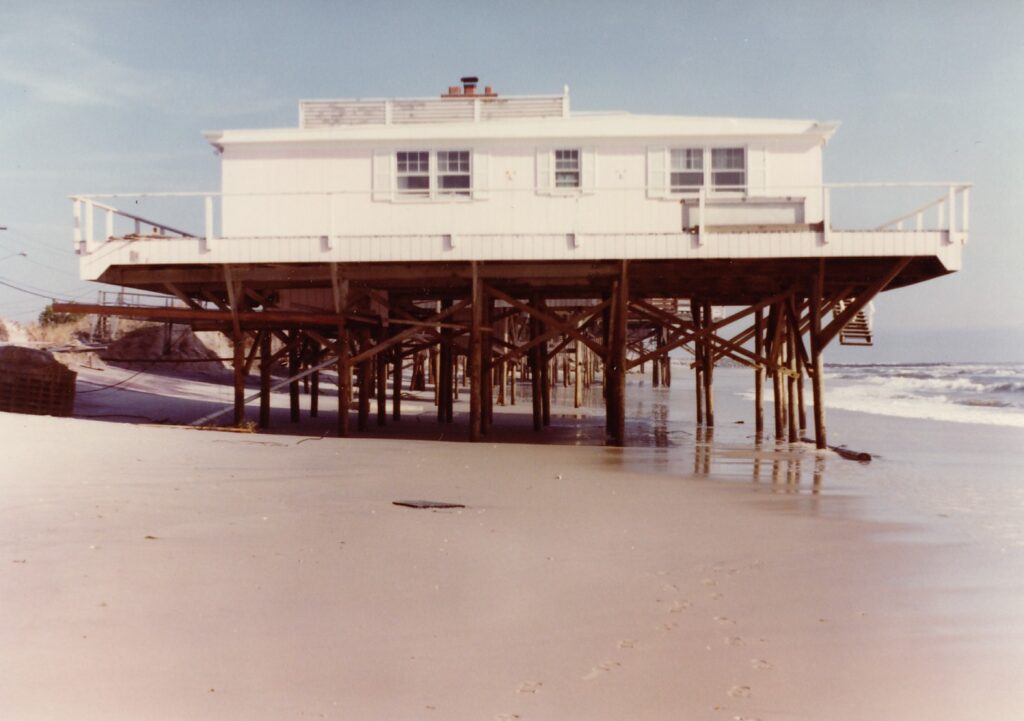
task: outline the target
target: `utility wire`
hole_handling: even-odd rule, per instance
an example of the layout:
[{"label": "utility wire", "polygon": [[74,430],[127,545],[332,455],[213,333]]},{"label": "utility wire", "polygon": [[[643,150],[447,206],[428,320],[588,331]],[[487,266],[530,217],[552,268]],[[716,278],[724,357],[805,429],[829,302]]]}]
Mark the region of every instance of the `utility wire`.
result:
[{"label": "utility wire", "polygon": [[4,281],[0,279],[0,285],[2,285],[20,292],[35,296],[52,301],[56,301],[56,296],[52,295],[46,295],[22,288]]}]

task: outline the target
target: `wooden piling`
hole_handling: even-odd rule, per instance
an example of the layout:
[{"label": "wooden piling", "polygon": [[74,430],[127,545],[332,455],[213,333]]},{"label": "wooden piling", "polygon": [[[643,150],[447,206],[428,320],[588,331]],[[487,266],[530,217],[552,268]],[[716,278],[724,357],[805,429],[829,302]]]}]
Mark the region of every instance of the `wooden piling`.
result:
[{"label": "wooden piling", "polygon": [[[540,368],[544,362],[540,347],[537,345],[529,350],[533,422],[534,431],[540,431],[543,426],[543,387]],[[530,335],[531,341],[541,334],[540,323],[534,316],[529,319],[530,327]]]},{"label": "wooden piling", "polygon": [[270,395],[272,362],[271,357],[271,335],[269,331],[261,331],[259,335],[260,363],[260,391],[259,428],[265,429],[270,427]]},{"label": "wooden piling", "polygon": [[[703,342],[696,338],[693,342],[694,350],[694,368],[696,424],[701,427],[704,423],[704,392],[703,367],[704,361]],[[691,319],[695,331],[700,331],[702,326],[702,306],[696,299],[690,299]]]},{"label": "wooden piling", "polygon": [[493,336],[493,298],[488,295],[481,284],[481,297],[482,301],[481,320],[483,326],[481,333],[481,435],[487,435],[493,423],[494,389]]},{"label": "wooden piling", "polygon": [[826,427],[824,403],[822,346],[821,342],[822,322],[821,316],[823,299],[824,269],[824,262],[822,261],[813,279],[813,288],[810,300],[810,316],[811,376],[814,410],[815,442],[817,449],[827,449]]},{"label": "wooden piling", "polygon": [[392,352],[392,417],[396,421],[401,420],[401,401],[403,366],[402,343],[397,344]]},{"label": "wooden piling", "polygon": [[245,424],[245,358],[244,337],[241,332],[236,332],[233,336],[233,372],[234,394],[234,425],[239,428]]},{"label": "wooden piling", "polygon": [[470,384],[469,423],[469,441],[479,441],[482,434],[481,426],[482,396],[483,391],[481,334],[483,295],[483,290],[478,275],[477,265],[474,261],[472,265],[472,283],[471,320],[468,351],[469,355]]},{"label": "wooden piling", "polygon": [[[542,408],[542,423],[545,427],[550,425],[551,416],[550,412],[551,396],[551,363],[547,353],[547,342],[543,342],[539,347],[540,367],[540,385],[542,394],[541,398]],[[545,329],[541,323],[540,331],[543,333]]]},{"label": "wooden piling", "polygon": [[[293,377],[299,373],[301,361],[300,352],[299,331],[293,331],[289,334],[288,367],[289,378]],[[294,380],[289,383],[290,419],[291,423],[298,423],[300,420],[300,390],[299,381]]]},{"label": "wooden piling", "polygon": [[576,339],[574,350],[575,359],[574,384],[574,407],[577,408],[581,407],[583,403],[583,384],[584,374],[582,349],[583,343]]},{"label": "wooden piling", "polygon": [[797,417],[796,378],[797,368],[797,362],[795,344],[795,335],[792,329],[787,327],[786,338],[786,348],[788,373],[786,378],[787,400],[787,412],[788,442],[794,443],[799,441]]},{"label": "wooden piling", "polygon": [[[706,426],[713,429],[715,423],[713,381],[715,358],[714,348],[710,342],[706,340],[703,345],[705,363],[704,364],[704,398]],[[710,327],[712,320],[711,303],[706,301],[703,306],[702,323],[704,328]]]},{"label": "wooden piling", "polygon": [[626,352],[629,291],[628,272],[628,263],[623,260],[619,279],[613,283],[612,323],[605,367],[606,389],[606,404],[608,439],[609,445],[620,446],[625,445],[625,408]]},{"label": "wooden piling", "polygon": [[764,431],[764,408],[763,404],[765,368],[763,363],[764,351],[764,321],[763,310],[759,309],[755,312],[754,331],[754,341],[755,354],[758,358],[758,364],[755,368],[754,394],[755,408],[755,434],[759,441]]},{"label": "wooden piling", "polygon": [[386,352],[380,352],[375,356],[376,376],[375,381],[377,426],[385,426],[387,419],[387,396],[388,358]]}]

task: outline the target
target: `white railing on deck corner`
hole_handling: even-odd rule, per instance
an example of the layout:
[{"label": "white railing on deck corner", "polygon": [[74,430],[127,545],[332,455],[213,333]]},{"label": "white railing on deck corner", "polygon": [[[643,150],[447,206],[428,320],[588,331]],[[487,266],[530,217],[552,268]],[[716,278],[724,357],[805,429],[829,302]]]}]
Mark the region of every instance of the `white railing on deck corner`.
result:
[{"label": "white railing on deck corner", "polygon": [[[889,229],[904,230],[907,221],[914,220],[914,230],[920,231],[924,229],[926,221],[926,213],[933,209],[936,215],[936,227],[945,230],[949,233],[949,242],[953,242],[958,237],[964,238],[969,231],[969,206],[971,185],[966,183],[945,184],[946,193],[910,212],[879,225],[876,230],[885,230]],[[924,187],[932,187],[933,184],[928,184]]]},{"label": "white railing on deck corner", "polygon": [[[132,236],[138,239],[145,238],[144,226],[151,228],[152,236],[176,236],[180,238],[198,238],[193,233],[175,228],[167,224],[124,211],[97,201],[95,197],[121,197],[126,194],[113,194],[105,196],[70,196],[73,204],[74,231],[73,240],[75,252],[80,255],[90,253],[97,242],[95,217],[97,208],[105,214],[104,232],[101,243],[117,238],[114,231],[115,218],[125,218],[133,224]],[[135,197],[193,197],[201,195],[206,198],[206,240],[213,237],[213,198],[215,194],[189,193],[141,193],[131,195]]]}]

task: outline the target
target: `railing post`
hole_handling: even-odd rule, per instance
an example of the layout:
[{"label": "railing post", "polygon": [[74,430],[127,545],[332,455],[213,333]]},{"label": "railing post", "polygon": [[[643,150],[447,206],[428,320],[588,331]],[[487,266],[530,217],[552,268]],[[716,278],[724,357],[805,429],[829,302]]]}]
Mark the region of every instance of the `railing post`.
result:
[{"label": "railing post", "polygon": [[706,189],[702,186],[698,192],[698,227],[697,242],[698,246],[702,246],[704,242],[705,229]]},{"label": "railing post", "polygon": [[327,219],[326,251],[333,249],[333,240],[335,232],[334,211],[333,195],[328,192],[325,196]]},{"label": "railing post", "polygon": [[936,230],[942,230],[945,226],[945,207],[948,200],[942,199],[937,206],[937,221]]},{"label": "railing post", "polygon": [[948,242],[953,244],[957,230],[956,223],[956,187],[951,185],[948,189],[948,198],[947,202],[948,208]]},{"label": "railing post", "polygon": [[830,240],[831,230],[831,189],[826,186],[822,186],[822,212],[823,234],[823,243],[828,244]]},{"label": "railing post", "polygon": [[924,226],[924,212],[917,212],[915,220],[915,229],[918,231],[922,231]]},{"label": "railing post", "polygon": [[213,197],[208,195],[204,197],[205,217],[205,241],[206,249],[209,250],[214,236],[214,216]]},{"label": "railing post", "polygon": [[75,199],[73,201],[73,215],[74,219],[73,240],[76,253],[83,254],[84,250],[82,247],[83,238],[82,227],[82,214],[81,207],[82,201]]},{"label": "railing post", "polygon": [[90,252],[94,242],[94,207],[92,201],[86,200],[85,203],[85,245],[86,253]]},{"label": "railing post", "polygon": [[113,228],[114,224],[114,213],[111,209],[106,211],[105,226],[105,240],[110,240],[114,236],[114,232]]},{"label": "railing post", "polygon": [[961,189],[962,201],[962,223],[961,221],[962,230],[965,234],[969,232],[969,210],[970,188],[966,186]]}]

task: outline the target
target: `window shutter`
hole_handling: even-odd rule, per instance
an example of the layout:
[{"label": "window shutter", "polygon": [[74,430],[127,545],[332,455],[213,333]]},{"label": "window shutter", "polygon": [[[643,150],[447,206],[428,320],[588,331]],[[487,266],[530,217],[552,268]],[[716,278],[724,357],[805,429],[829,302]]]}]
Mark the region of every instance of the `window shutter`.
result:
[{"label": "window shutter", "polygon": [[538,149],[536,152],[536,192],[540,194],[550,194],[553,186],[552,177],[552,155],[550,151],[545,149]]},{"label": "window shutter", "polygon": [[596,188],[596,155],[595,148],[582,148],[581,153],[581,190],[585,193],[594,193]]},{"label": "window shutter", "polygon": [[667,148],[661,147],[648,147],[647,152],[647,198],[663,198],[668,196]]},{"label": "window shutter", "polygon": [[488,152],[473,151],[471,158],[471,170],[472,174],[471,179],[472,193],[474,198],[479,199],[487,198],[490,185],[490,166]]},{"label": "window shutter", "polygon": [[386,151],[374,151],[372,161],[373,184],[372,189],[372,201],[388,201],[392,199],[394,167],[393,153]]}]

